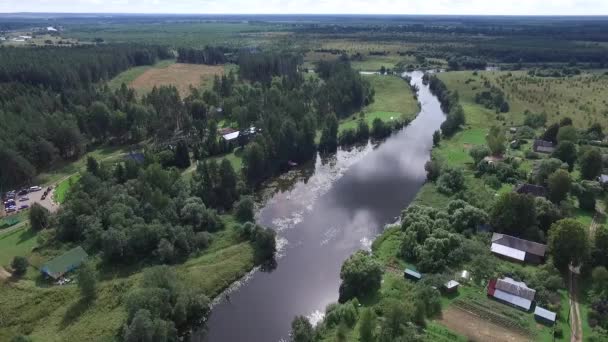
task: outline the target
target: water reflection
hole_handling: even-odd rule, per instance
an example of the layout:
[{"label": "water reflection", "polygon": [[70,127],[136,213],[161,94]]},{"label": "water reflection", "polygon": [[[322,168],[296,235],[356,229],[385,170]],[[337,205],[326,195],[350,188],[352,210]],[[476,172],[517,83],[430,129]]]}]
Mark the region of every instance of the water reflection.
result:
[{"label": "water reflection", "polygon": [[357,249],[369,249],[373,240],[386,224],[394,221],[404,207],[412,200],[424,181],[425,176],[424,165],[429,158],[429,152],[432,146],[432,133],[438,129],[444,118],[437,100],[422,83],[422,72],[411,73],[413,83],[418,85],[422,111],[410,125],[381,144],[369,144],[340,151],[333,156],[316,158],[313,165],[289,172],[270,184],[262,196],[266,203],[256,216],[259,222],[278,231],[280,249],[275,270],[271,273],[254,272],[242,287],[233,292],[230,299],[215,306],[208,322],[209,331],[205,339],[200,333],[193,336],[193,341],[277,341],[288,338],[290,323],[295,315],[305,315],[319,320],[326,305],[338,299],[339,273],[342,262]]}]

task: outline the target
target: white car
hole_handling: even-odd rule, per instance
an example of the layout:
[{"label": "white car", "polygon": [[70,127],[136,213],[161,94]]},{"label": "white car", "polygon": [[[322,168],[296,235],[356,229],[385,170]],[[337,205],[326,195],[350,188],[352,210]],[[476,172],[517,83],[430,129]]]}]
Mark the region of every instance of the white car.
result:
[{"label": "white car", "polygon": [[33,186],[29,188],[30,193],[31,192],[40,191],[43,189],[39,186]]}]

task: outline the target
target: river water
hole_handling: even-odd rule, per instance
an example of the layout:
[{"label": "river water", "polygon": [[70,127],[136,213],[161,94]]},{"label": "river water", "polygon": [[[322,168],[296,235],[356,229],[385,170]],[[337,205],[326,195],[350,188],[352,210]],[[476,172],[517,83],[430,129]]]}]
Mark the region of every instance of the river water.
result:
[{"label": "river water", "polygon": [[279,249],[276,268],[271,271],[256,270],[231,290],[228,299],[224,296],[214,307],[207,323],[207,332],[194,334],[191,341],[220,342],[274,342],[289,339],[290,323],[296,315],[307,315],[313,322],[321,318],[326,306],[338,299],[340,267],[346,258],[358,249],[369,249],[373,240],[383,229],[386,224],[395,222],[400,213],[413,199],[425,180],[424,164],[429,160],[433,134],[445,119],[439,103],[422,82],[423,72],[408,73],[419,89],[418,97],[422,110],[412,123],[380,144],[372,144],[339,151],[328,159],[317,158],[313,165],[285,174],[267,187],[267,200],[258,213],[258,222],[277,231]]}]

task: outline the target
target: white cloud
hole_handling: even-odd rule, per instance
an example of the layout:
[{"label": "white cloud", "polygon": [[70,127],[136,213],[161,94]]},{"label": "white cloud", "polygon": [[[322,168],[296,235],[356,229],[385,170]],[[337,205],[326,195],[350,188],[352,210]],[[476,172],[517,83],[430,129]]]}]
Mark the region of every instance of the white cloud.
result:
[{"label": "white cloud", "polygon": [[197,13],[204,14],[229,13],[250,14],[255,13],[274,14],[301,13],[318,14],[322,13],[341,14],[458,14],[531,15],[608,15],[608,0],[553,0],[549,2],[544,0],[489,1],[485,0],[299,0],[136,0],[1,0],[0,5],[0,12],[87,12],[124,13]]}]

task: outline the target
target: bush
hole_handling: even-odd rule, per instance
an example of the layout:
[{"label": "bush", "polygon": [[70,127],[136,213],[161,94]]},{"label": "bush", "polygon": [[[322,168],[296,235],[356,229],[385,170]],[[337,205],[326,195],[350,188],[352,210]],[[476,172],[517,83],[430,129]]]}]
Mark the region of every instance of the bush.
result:
[{"label": "bush", "polygon": [[29,266],[29,262],[28,261],[25,257],[17,256],[12,260],[11,265],[11,267],[13,271],[13,275],[17,277],[23,276],[27,271],[27,267]]},{"label": "bush", "polygon": [[442,193],[447,195],[451,195],[456,193],[464,189],[465,185],[465,180],[463,171],[461,169],[449,168],[442,172],[441,176],[438,178],[437,183],[438,191]]},{"label": "bush", "polygon": [[30,209],[29,216],[31,228],[35,231],[39,231],[49,226],[49,217],[50,213],[46,208],[35,202]]},{"label": "bush", "polygon": [[439,177],[441,173],[441,166],[440,162],[435,159],[432,159],[425,164],[425,169],[427,173],[427,180],[432,182],[437,180]]}]

